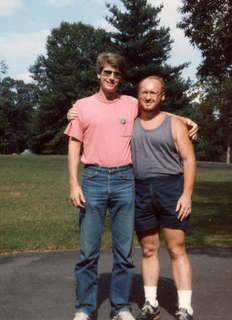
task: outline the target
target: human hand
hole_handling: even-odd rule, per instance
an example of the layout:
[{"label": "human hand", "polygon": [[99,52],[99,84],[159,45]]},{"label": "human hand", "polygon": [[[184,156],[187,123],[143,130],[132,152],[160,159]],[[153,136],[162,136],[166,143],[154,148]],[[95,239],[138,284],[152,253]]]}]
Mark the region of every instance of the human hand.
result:
[{"label": "human hand", "polygon": [[72,205],[76,207],[84,208],[85,206],[85,200],[84,195],[80,186],[79,185],[75,185],[70,187],[70,195],[69,200]]},{"label": "human hand", "polygon": [[179,199],[178,200],[176,207],[176,212],[178,212],[177,218],[181,221],[183,221],[191,212],[191,207],[192,203],[191,196],[188,195],[183,193]]},{"label": "human hand", "polygon": [[197,133],[199,129],[199,128],[198,124],[193,121],[192,120],[188,118],[184,118],[188,129],[188,133],[191,140],[197,140]]},{"label": "human hand", "polygon": [[77,118],[77,106],[76,108],[73,104],[72,108],[69,109],[67,113],[67,117],[68,121],[69,121],[73,120]]}]

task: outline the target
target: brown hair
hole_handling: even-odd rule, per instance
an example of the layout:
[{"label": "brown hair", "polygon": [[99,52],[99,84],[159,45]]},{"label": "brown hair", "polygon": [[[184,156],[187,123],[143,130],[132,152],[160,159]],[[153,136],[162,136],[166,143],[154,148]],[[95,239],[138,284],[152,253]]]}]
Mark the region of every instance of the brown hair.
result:
[{"label": "brown hair", "polygon": [[141,83],[146,80],[150,79],[157,80],[161,83],[162,87],[162,93],[165,93],[166,92],[166,88],[165,83],[163,78],[155,75],[150,75],[152,76],[149,76],[141,80],[138,84],[138,91],[139,91]]},{"label": "brown hair", "polygon": [[99,54],[97,58],[96,66],[96,70],[99,75],[102,71],[106,63],[110,65],[115,68],[119,69],[119,70],[122,74],[122,76],[125,75],[126,70],[127,66],[126,61],[124,57],[118,54],[114,53],[106,52],[102,52],[104,53]]}]

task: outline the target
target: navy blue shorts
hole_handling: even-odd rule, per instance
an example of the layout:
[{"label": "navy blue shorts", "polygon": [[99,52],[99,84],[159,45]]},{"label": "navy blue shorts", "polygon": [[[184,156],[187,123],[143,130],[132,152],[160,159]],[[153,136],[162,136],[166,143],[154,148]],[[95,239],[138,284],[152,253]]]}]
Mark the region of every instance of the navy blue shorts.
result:
[{"label": "navy blue shorts", "polygon": [[160,227],[185,230],[189,223],[189,216],[182,221],[178,220],[176,209],[177,202],[183,191],[183,175],[170,175],[168,176],[161,176],[149,179],[140,180],[136,179],[135,190],[136,194],[135,213],[135,229],[137,233],[144,232]]}]

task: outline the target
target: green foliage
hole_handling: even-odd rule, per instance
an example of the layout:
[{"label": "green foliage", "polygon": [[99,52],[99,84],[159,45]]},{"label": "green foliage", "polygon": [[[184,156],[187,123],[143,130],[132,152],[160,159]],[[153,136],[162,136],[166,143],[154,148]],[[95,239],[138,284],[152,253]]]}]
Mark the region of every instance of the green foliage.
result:
[{"label": "green foliage", "polygon": [[199,68],[199,74],[204,77],[210,76],[215,76],[220,79],[225,77],[231,76],[232,70],[232,8],[230,0],[212,0],[208,1],[202,0],[194,1],[196,0],[182,0],[181,14],[183,14],[183,18],[179,25],[180,28],[184,29],[186,36],[190,38],[192,44],[197,46],[201,51],[203,60]]},{"label": "green foliage", "polygon": [[[189,37],[193,45],[197,46],[201,51],[203,59],[201,64],[198,69],[198,72],[204,92],[204,96],[201,101],[203,109],[211,113],[211,121],[203,121],[202,131],[207,133],[207,143],[210,149],[206,149],[209,156],[209,150],[214,150],[214,157],[211,157],[211,160],[218,159],[217,154],[221,152],[221,159],[226,160],[230,163],[230,147],[232,143],[232,114],[231,110],[232,98],[231,92],[232,88],[232,21],[232,8],[230,0],[214,0],[208,1],[200,0],[196,1],[190,0],[182,0],[182,4],[181,11],[183,15],[183,19],[179,24],[180,28],[184,29],[186,37]],[[202,147],[206,146],[204,143]]]},{"label": "green foliage", "polygon": [[[229,148],[232,144],[232,111],[231,107],[232,101],[232,83],[231,78],[223,78],[225,79],[220,81],[214,78],[210,81],[211,82],[207,81],[207,93],[206,97],[205,102],[212,109],[214,109],[214,115],[216,119],[217,126],[215,131],[218,138],[218,145],[223,146],[223,160],[229,163],[230,161]],[[211,107],[214,106],[214,108]]]},{"label": "green foliage", "polygon": [[30,148],[31,130],[31,124],[33,111],[34,91],[34,86],[31,84],[26,84],[22,81],[17,81],[8,77],[0,81],[0,153],[6,154],[9,153],[18,153],[22,151],[26,148]]},{"label": "green foliage", "polygon": [[195,121],[199,126],[199,136],[195,144],[195,148],[198,160],[211,161],[226,161],[226,154],[228,150],[228,146],[232,142],[231,138],[232,128],[232,116],[231,105],[229,102],[232,98],[231,96],[232,92],[231,81],[220,82],[215,80],[213,81],[199,82],[192,88],[191,99],[193,102],[191,106],[187,111],[185,115]]},{"label": "green foliage", "polygon": [[128,0],[121,0],[124,7],[122,11],[116,5],[107,4],[110,14],[106,18],[109,23],[112,24],[116,31],[112,33],[113,42],[115,46],[115,50],[127,58],[128,64],[128,72],[125,83],[122,89],[125,93],[136,96],[137,94],[137,85],[139,81],[148,76],[153,75],[157,75],[163,77],[167,84],[167,98],[163,108],[167,111],[176,112],[177,110],[188,106],[189,102],[188,98],[184,93],[189,87],[189,81],[184,81],[181,77],[181,72],[187,65],[187,63],[174,67],[167,64],[167,60],[170,56],[172,40],[170,38],[169,28],[160,26],[159,14],[163,7],[162,5],[154,7],[148,4],[147,0],[138,0],[134,1]]},{"label": "green foliage", "polygon": [[110,37],[104,30],[98,29],[94,29],[94,27],[80,23],[74,23],[72,24],[63,22],[60,27],[53,30],[47,41],[47,57],[40,56],[30,70],[33,74],[33,77],[38,87],[37,94],[38,99],[37,104],[38,106],[35,119],[33,141],[32,149],[37,153],[51,154],[52,153],[66,153],[66,140],[63,134],[64,129],[67,124],[66,114],[71,105],[79,98],[90,95],[96,91],[98,85],[96,77],[95,64],[98,53],[106,50],[110,50]]}]

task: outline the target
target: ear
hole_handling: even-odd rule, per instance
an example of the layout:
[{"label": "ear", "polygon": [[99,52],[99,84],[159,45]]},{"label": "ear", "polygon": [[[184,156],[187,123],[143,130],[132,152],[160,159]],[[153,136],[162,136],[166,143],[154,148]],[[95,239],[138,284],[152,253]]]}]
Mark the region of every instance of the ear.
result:
[{"label": "ear", "polygon": [[100,75],[101,74],[97,73],[97,78],[100,79]]},{"label": "ear", "polygon": [[166,98],[165,94],[163,94],[161,99],[163,102]]}]

